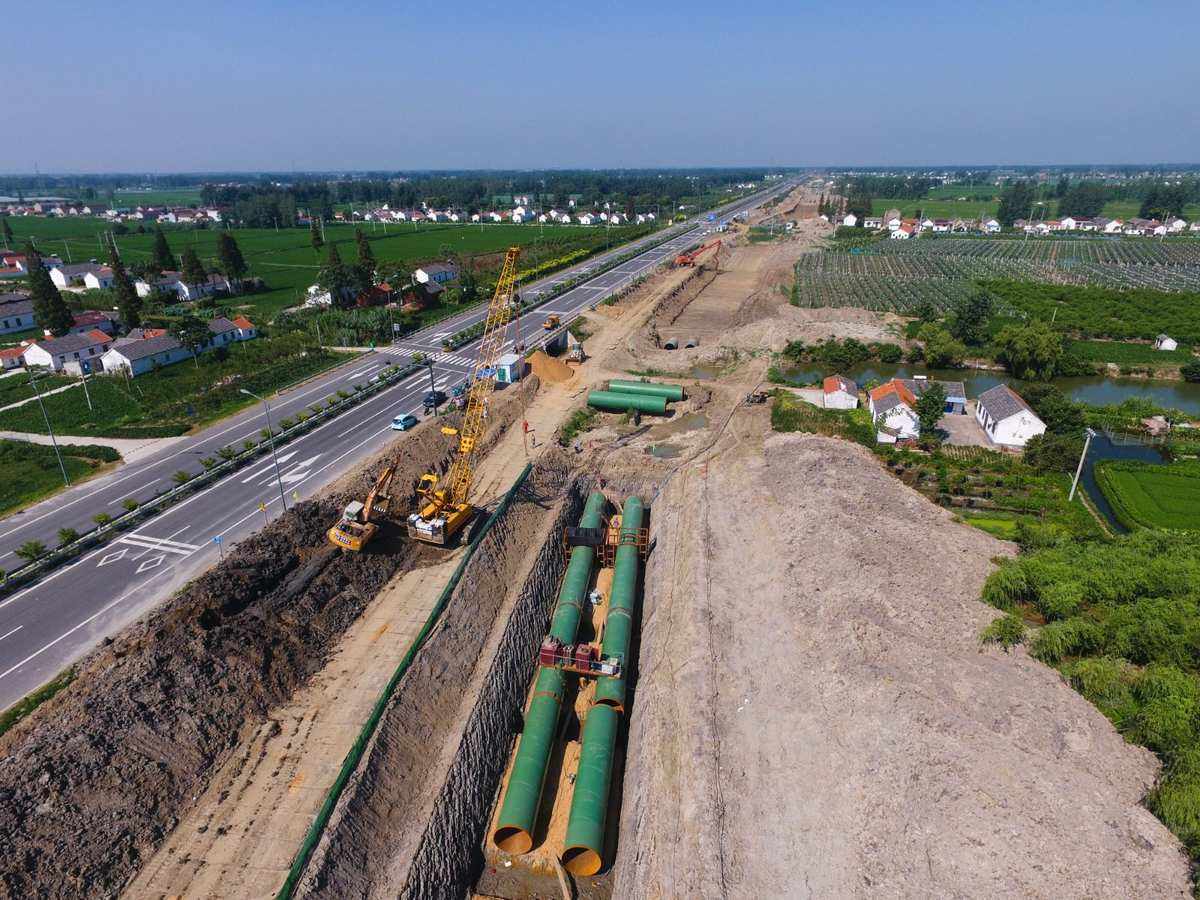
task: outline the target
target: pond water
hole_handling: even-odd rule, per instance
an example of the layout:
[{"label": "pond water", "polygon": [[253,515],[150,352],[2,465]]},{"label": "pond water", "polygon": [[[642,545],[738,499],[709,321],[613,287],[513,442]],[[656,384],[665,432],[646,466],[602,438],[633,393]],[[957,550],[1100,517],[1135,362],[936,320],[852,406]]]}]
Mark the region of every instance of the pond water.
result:
[{"label": "pond water", "polygon": [[[1051,383],[1073,400],[1096,405],[1118,404],[1129,398],[1143,398],[1163,407],[1179,409],[1200,416],[1200,384],[1177,381],[1159,381],[1125,378],[1108,378],[1100,376],[1055,378]],[[969,399],[973,399],[986,390],[1000,383],[1016,384],[1017,380],[1004,372],[972,369],[937,370],[896,364],[870,363],[841,373],[855,380],[861,385],[869,381],[885,381],[894,377],[911,378],[915,374],[929,375],[933,379],[964,382]],[[808,383],[830,373],[816,366],[807,365],[784,372],[789,381],[796,384]]]},{"label": "pond water", "polygon": [[1128,531],[1116,518],[1111,507],[1105,498],[1095,478],[1094,467],[1098,461],[1112,459],[1131,460],[1155,464],[1161,464],[1167,462],[1158,448],[1141,443],[1134,438],[1124,439],[1119,436],[1110,437],[1102,432],[1098,432],[1091,440],[1080,479],[1080,488],[1085,490],[1096,507],[1118,533],[1124,533]]}]

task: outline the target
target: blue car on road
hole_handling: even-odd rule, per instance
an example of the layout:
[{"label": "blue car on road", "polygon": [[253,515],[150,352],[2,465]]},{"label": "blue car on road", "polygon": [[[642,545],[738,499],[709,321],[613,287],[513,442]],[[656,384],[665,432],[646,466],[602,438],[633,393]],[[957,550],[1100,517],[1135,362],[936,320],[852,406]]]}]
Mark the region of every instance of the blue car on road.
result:
[{"label": "blue car on road", "polygon": [[419,420],[414,415],[408,414],[397,416],[392,420],[391,427],[394,430],[406,431],[414,427],[419,424]]}]

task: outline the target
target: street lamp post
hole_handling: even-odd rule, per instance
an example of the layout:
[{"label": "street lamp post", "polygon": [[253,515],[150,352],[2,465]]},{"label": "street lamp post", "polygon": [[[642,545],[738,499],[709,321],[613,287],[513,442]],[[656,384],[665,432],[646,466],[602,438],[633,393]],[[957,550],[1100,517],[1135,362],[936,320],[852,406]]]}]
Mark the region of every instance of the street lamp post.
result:
[{"label": "street lamp post", "polygon": [[1067,502],[1072,502],[1078,484],[1091,439],[1095,436],[1096,433],[1090,426],[1086,431],[1085,443],[1077,468]]},{"label": "street lamp post", "polygon": [[268,430],[270,437],[270,447],[281,500],[282,510],[286,512],[287,506],[276,451],[273,428],[271,422],[269,405],[266,399],[242,387],[239,392],[261,401],[264,406]]},{"label": "street lamp post", "polygon": [[35,391],[54,450],[59,464],[61,473],[64,479],[64,485],[69,487],[71,483],[64,464],[44,403],[33,372],[30,372],[30,382]]}]

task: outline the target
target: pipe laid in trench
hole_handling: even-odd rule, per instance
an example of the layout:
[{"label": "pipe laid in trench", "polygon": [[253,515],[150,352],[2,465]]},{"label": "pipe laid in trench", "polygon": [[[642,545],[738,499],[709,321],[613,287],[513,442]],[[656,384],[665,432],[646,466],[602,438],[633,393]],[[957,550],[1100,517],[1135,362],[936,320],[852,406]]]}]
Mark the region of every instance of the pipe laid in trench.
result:
[{"label": "pipe laid in trench", "polygon": [[626,687],[625,675],[632,635],[639,567],[638,537],[642,524],[644,508],[640,498],[634,496],[627,499],[624,506],[618,547],[615,554],[614,573],[608,612],[605,620],[602,643],[603,657],[617,656],[621,661],[621,675],[617,677],[602,677],[597,680],[594,703],[611,705],[623,713]]},{"label": "pipe laid in trench", "polygon": [[[534,828],[540,804],[551,750],[557,730],[565,688],[565,677],[560,669],[539,666],[532,700],[526,717],[505,795],[492,840],[501,851],[521,855],[532,849]],[[575,640],[595,557],[594,547],[578,546],[573,548],[552,618],[550,634],[566,644]],[[601,528],[605,496],[594,491],[588,498],[579,525],[585,528]]]},{"label": "pipe laid in trench", "polygon": [[[658,382],[623,379],[610,379],[609,384],[609,390],[613,392],[645,394],[651,396],[661,396],[672,402],[684,400],[684,388],[679,385]],[[673,339],[677,344],[677,339]]]},{"label": "pipe laid in trench", "polygon": [[616,554],[613,582],[602,642],[604,657],[617,656],[621,659],[621,678],[598,678],[594,699],[584,724],[580,760],[569,816],[562,862],[565,869],[578,877],[595,875],[604,863],[605,833],[617,733],[624,709],[627,671],[640,562],[638,544],[644,509],[640,497],[629,497],[624,505],[619,542]]}]

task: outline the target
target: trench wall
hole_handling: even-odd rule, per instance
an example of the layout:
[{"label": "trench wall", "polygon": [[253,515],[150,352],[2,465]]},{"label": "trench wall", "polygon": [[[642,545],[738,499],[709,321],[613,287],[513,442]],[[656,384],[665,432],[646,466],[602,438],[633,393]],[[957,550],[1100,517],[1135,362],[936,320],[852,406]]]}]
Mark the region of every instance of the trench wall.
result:
[{"label": "trench wall", "polygon": [[592,479],[581,476],[571,481],[549,536],[538,555],[516,601],[480,694],[471,712],[457,752],[418,847],[400,896],[404,898],[437,898],[466,895],[483,865],[482,842],[512,744],[521,730],[523,708],[536,663],[537,649],[546,631],[567,559],[560,538],[563,527],[578,521]]},{"label": "trench wall", "polygon": [[436,768],[440,750],[457,730],[466,690],[497,617],[529,556],[529,543],[562,495],[568,477],[565,465],[538,464],[507,512],[483,538],[431,636],[404,677],[357,770],[340,799],[300,883],[298,895],[312,897],[395,896],[405,884],[428,820],[423,811],[432,805],[444,782]]}]

